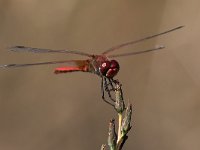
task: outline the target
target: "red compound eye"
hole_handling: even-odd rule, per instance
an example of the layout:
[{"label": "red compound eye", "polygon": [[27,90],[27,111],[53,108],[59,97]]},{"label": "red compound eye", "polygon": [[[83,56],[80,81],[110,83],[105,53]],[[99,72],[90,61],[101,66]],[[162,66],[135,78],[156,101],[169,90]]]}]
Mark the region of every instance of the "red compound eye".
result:
[{"label": "red compound eye", "polygon": [[117,61],[115,60],[111,60],[110,63],[111,63],[110,68],[113,69],[115,68],[119,70],[119,65]]},{"label": "red compound eye", "polygon": [[100,72],[103,73],[101,74],[105,76],[107,72],[110,67],[111,63],[110,61],[106,61],[102,63],[100,67]]},{"label": "red compound eye", "polygon": [[111,78],[113,78],[118,72],[120,67],[119,66],[118,62],[116,60],[112,60],[110,61],[111,65],[110,63],[110,68],[108,70],[106,74],[106,77]]},{"label": "red compound eye", "polygon": [[119,65],[117,61],[116,60],[112,60],[110,61],[106,61],[102,63],[100,67],[100,71],[102,75],[107,77],[108,78],[112,78],[118,73],[119,69]]},{"label": "red compound eye", "polygon": [[115,68],[113,69],[109,69],[106,74],[107,79],[108,78],[112,78],[118,73],[119,69]]}]

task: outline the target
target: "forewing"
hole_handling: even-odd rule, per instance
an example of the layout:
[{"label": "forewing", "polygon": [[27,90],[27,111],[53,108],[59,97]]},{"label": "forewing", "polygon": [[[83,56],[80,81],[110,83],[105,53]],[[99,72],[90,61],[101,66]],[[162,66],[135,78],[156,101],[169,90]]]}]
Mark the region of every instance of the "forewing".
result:
[{"label": "forewing", "polygon": [[74,65],[79,65],[81,61],[82,62],[84,62],[87,60],[65,60],[63,61],[58,61],[44,62],[33,63],[21,64],[12,64],[0,65],[0,68],[12,68],[25,67],[32,66],[43,65],[58,64]]},{"label": "forewing", "polygon": [[46,49],[36,48],[21,46],[12,46],[14,47],[9,47],[8,49],[15,52],[26,52],[41,53],[61,53],[70,54],[74,54],[90,57],[92,57],[92,55],[87,53],[82,52],[73,50],[56,50]]},{"label": "forewing", "polygon": [[108,49],[101,54],[104,54],[105,55],[111,52],[121,48],[124,47],[131,45],[133,45],[137,43],[151,39],[157,37],[168,33],[179,29],[185,27],[183,26],[178,26],[178,27],[165,31],[160,33],[148,36],[137,40],[132,41],[125,43],[123,43],[119,45],[114,46]]},{"label": "forewing", "polygon": [[157,47],[145,50],[133,52],[127,53],[118,54],[108,55],[109,58],[120,57],[127,56],[136,55],[144,53],[146,53],[158,50],[165,48],[165,47],[161,45],[162,46],[157,46]]}]

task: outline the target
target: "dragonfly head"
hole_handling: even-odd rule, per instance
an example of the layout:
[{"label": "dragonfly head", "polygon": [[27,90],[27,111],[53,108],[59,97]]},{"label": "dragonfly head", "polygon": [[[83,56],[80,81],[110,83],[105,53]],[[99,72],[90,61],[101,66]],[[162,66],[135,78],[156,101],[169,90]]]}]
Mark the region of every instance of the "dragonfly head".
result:
[{"label": "dragonfly head", "polygon": [[109,60],[105,61],[101,64],[100,69],[101,74],[106,77],[108,78],[112,78],[118,73],[120,66],[119,68],[119,64],[116,60],[112,60],[108,61]]}]

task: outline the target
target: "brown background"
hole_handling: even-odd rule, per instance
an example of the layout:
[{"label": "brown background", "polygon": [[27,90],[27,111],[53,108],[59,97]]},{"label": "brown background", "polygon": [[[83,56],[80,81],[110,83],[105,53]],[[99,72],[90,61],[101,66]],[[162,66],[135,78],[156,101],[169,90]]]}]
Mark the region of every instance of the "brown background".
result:
[{"label": "brown background", "polygon": [[[78,56],[46,54],[14,53],[6,51],[6,46],[19,45],[56,49],[73,49],[96,54],[100,53],[111,46],[163,31],[181,25],[185,25],[184,29],[169,34],[140,44],[119,50],[119,52],[143,49],[159,44],[164,44],[167,48],[161,51],[130,57],[119,58],[121,69],[117,77],[123,84],[125,99],[130,101],[134,104],[133,126],[124,149],[131,150],[135,149],[140,150],[199,150],[200,146],[200,115],[200,75],[199,62],[200,52],[199,48],[200,4],[199,0],[122,0],[27,0],[0,0],[0,64],[36,62],[55,60],[76,59],[83,58]],[[100,80],[96,75],[84,73],[75,73],[59,75],[54,75],[53,70],[55,66],[44,66],[6,70],[0,69],[0,150],[63,150],[70,149],[77,150],[100,149],[100,145],[107,142],[107,127],[109,119],[118,117],[111,108],[101,100],[100,89]]]}]

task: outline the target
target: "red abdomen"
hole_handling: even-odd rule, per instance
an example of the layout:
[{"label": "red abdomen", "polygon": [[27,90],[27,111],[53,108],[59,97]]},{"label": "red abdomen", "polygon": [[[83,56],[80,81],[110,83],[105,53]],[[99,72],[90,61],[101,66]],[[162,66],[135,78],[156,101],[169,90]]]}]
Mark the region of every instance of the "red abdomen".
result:
[{"label": "red abdomen", "polygon": [[75,60],[74,59],[73,64],[74,65],[70,66],[59,67],[55,69],[54,73],[58,74],[61,73],[65,73],[78,71],[89,72],[88,61],[86,60]]}]

